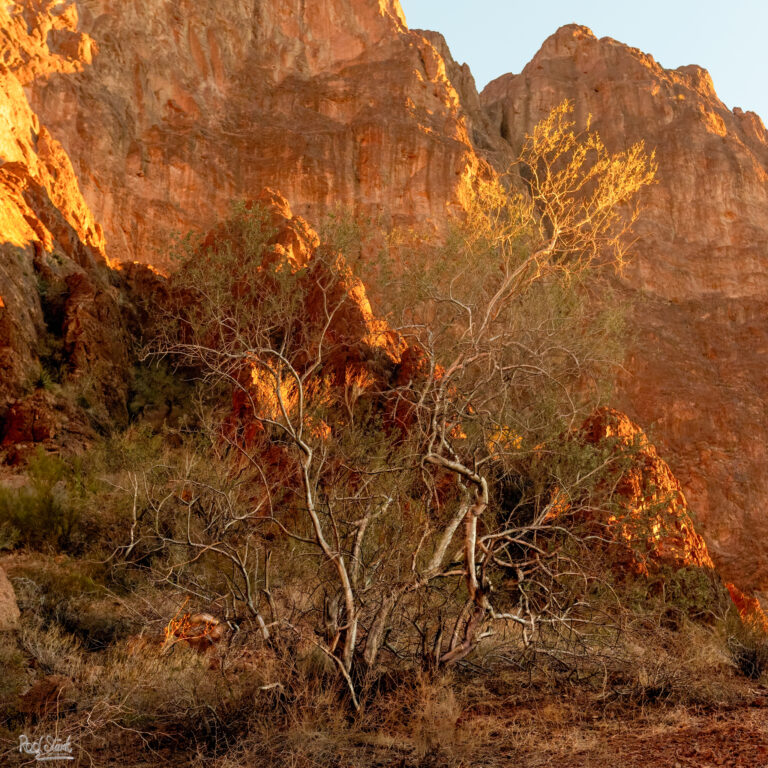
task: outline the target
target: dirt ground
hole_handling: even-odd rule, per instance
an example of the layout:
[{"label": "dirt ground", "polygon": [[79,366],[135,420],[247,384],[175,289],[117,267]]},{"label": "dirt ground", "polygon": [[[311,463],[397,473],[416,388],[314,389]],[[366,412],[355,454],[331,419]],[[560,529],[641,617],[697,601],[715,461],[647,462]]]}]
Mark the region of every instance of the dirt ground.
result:
[{"label": "dirt ground", "polygon": [[[355,745],[349,742],[337,751],[339,744],[300,743],[313,736],[305,734],[296,741],[294,750],[286,749],[285,741],[279,744],[246,745],[241,756],[231,755],[221,761],[205,760],[211,768],[255,768],[290,765],[300,768],[384,768],[600,768],[768,768],[768,699],[757,699],[754,703],[722,712],[694,713],[684,708],[657,710],[636,717],[595,720],[594,724],[545,722],[558,714],[553,708],[520,743],[520,713],[512,714],[508,724],[501,712],[494,715],[494,727],[468,751],[466,742],[456,749],[447,743],[433,743],[415,751],[412,744],[361,740]],[[136,763],[122,749],[118,755],[108,748],[80,755],[66,765],[105,768],[112,766],[188,766],[197,768],[204,765],[189,756],[162,749],[151,763],[136,755]],[[3,757],[9,766],[34,765],[34,761],[6,751]]]},{"label": "dirt ground", "polygon": [[696,715],[684,710],[674,710],[660,721],[655,716],[647,721],[602,723],[593,727],[563,728],[553,733],[551,747],[517,759],[516,764],[522,768],[685,768],[768,768],[768,710],[763,706],[741,708],[728,712]]}]

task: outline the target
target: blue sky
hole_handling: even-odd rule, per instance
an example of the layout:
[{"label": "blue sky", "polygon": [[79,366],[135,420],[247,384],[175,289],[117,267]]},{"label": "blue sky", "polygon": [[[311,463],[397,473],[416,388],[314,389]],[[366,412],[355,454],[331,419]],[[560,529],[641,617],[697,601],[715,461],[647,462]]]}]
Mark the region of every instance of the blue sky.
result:
[{"label": "blue sky", "polygon": [[433,28],[445,36],[456,60],[470,65],[480,90],[490,80],[506,72],[519,72],[532,57],[546,38],[560,26],[574,22],[588,26],[599,36],[608,36],[652,54],[657,61],[668,68],[695,63],[709,70],[720,98],[731,108],[735,106],[755,111],[768,122],[768,0],[732,0],[728,3],[703,0],[549,0],[400,0],[410,28]]}]

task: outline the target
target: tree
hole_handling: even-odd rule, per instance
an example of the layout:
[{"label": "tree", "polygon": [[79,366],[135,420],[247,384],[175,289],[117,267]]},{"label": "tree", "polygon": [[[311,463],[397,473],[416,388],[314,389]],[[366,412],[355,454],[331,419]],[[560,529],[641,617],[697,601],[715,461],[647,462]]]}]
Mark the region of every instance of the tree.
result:
[{"label": "tree", "polygon": [[[164,474],[160,483],[145,489],[147,516],[136,515],[128,555],[142,542],[157,552],[183,554],[165,561],[165,577],[198,596],[205,593],[197,570],[206,561],[233,569],[227,580],[229,618],[252,615],[265,639],[279,643],[275,630],[311,637],[338,668],[357,707],[360,681],[387,663],[456,664],[497,626],[518,628],[526,645],[546,626],[576,627],[589,578],[581,556],[589,544],[577,522],[599,501],[600,481],[612,459],[573,439],[573,428],[595,403],[598,383],[610,367],[611,317],[593,302],[594,274],[622,263],[635,211],[631,206],[639,189],[651,182],[656,167],[640,145],[611,156],[595,134],[576,135],[569,105],[564,103],[533,131],[514,170],[527,186],[521,192],[499,181],[479,181],[465,217],[444,240],[409,255],[391,250],[397,280],[387,284],[388,323],[373,315],[365,289],[338,252],[325,245],[275,197],[236,209],[230,219],[202,240],[189,240],[173,277],[168,315],[149,351],[196,373],[207,387],[232,391],[234,401],[204,449],[209,465],[215,456],[218,477],[201,480],[189,469]],[[269,550],[274,589],[266,572],[254,573],[254,552]],[[264,620],[262,603],[270,605],[271,621]]]}]

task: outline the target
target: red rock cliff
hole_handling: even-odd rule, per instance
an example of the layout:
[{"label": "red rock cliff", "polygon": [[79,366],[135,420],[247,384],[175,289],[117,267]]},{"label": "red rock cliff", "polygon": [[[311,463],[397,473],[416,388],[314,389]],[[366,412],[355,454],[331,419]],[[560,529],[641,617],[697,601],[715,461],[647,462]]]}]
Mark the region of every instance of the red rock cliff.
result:
[{"label": "red rock cliff", "polygon": [[[21,97],[22,84],[42,120],[66,148],[84,194],[58,208],[88,254],[104,249],[88,209],[103,226],[109,256],[162,264],[170,231],[207,228],[223,217],[231,201],[271,185],[282,191],[298,213],[317,221],[321,212],[340,202],[398,223],[441,223],[486,159],[502,168],[540,117],[563,97],[573,98],[581,118],[589,114],[611,150],[641,139],[659,152],[659,183],[646,192],[637,255],[623,285],[637,303],[634,342],[620,404],[658,440],[701,522],[715,562],[743,589],[768,588],[768,530],[763,509],[768,501],[768,434],[766,354],[768,350],[768,272],[765,268],[768,212],[768,136],[756,115],[728,110],[717,98],[708,75],[696,66],[667,71],[647,55],[573,25],[557,32],[519,76],[507,75],[490,84],[478,100],[469,70],[453,61],[440,35],[408,31],[396,0],[162,1],[77,0],[83,34],[76,33],[73,6],[41,5],[26,0],[3,27],[24,30],[30,42],[14,43],[21,54],[6,54],[7,90],[15,88],[20,112],[5,133],[22,137],[7,150],[16,157],[31,135],[35,117]],[[41,309],[20,302],[0,323],[12,318],[16,363],[5,354],[3,365],[21,378]],[[30,271],[16,270],[12,285],[19,295],[31,292]],[[54,146],[42,131],[24,166]],[[58,185],[73,177],[60,151]],[[51,44],[65,55],[51,66]],[[83,66],[98,46],[92,66]]]},{"label": "red rock cliff", "polygon": [[505,75],[488,85],[480,97],[501,134],[516,148],[542,115],[564,98],[572,99],[582,120],[591,113],[594,126],[612,151],[643,138],[659,159],[658,183],[644,191],[635,257],[623,280],[635,303],[634,320],[637,331],[622,388],[622,405],[651,432],[668,458],[703,526],[712,557],[727,577],[743,589],[768,589],[768,475],[764,472],[768,459],[768,371],[765,366],[768,345],[768,134],[757,115],[727,108],[717,97],[707,71],[693,65],[667,71],[648,55],[607,38],[597,39],[588,28],[572,25],[551,36],[520,75]]},{"label": "red rock cliff", "polygon": [[[103,384],[111,377],[106,368],[125,359],[116,292],[110,287],[107,275],[103,234],[81,194],[78,181],[66,152],[30,107],[25,91],[54,73],[74,73],[90,63],[93,40],[77,31],[78,18],[75,6],[48,1],[2,4],[0,17],[0,442],[16,443],[50,437],[63,417],[50,412],[52,396],[32,395],[41,374],[39,354],[56,346],[57,354],[46,376],[87,376],[100,366],[96,379]],[[123,385],[118,374],[98,395],[108,400],[119,400]]]},{"label": "red rock cliff", "polygon": [[162,264],[164,244],[172,230],[205,229],[226,214],[232,199],[249,197],[265,186],[279,188],[298,212],[317,221],[321,212],[339,204],[400,223],[445,221],[446,208],[460,203],[462,190],[481,164],[468,135],[467,120],[441,54],[424,36],[408,30],[397,0],[289,0],[285,1],[151,0],[140,4],[111,0],[79,0],[83,28],[97,42],[100,52],[91,66],[77,76],[58,77],[45,87],[32,87],[32,103],[71,155],[86,198],[105,230],[110,257]]}]

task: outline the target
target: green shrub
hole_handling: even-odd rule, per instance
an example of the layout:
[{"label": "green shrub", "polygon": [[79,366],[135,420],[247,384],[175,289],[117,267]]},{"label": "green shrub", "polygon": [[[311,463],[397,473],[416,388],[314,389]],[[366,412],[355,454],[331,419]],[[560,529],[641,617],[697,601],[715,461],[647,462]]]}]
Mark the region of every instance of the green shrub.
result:
[{"label": "green shrub", "polygon": [[0,547],[9,548],[20,545],[38,549],[48,547],[58,550],[70,549],[75,542],[79,518],[79,510],[70,497],[67,481],[70,470],[60,458],[46,454],[40,448],[28,467],[29,483],[21,488],[0,488]]},{"label": "green shrub", "polygon": [[638,616],[658,612],[662,617],[667,626],[674,627],[687,619],[711,625],[723,619],[731,603],[730,597],[716,572],[696,566],[678,566],[663,563],[656,566],[651,576],[628,574],[622,574],[615,586],[627,606]]},{"label": "green shrub", "polygon": [[46,389],[51,389],[54,385],[62,383],[62,374],[66,369],[67,362],[64,341],[64,326],[66,315],[67,288],[63,281],[52,282],[38,277],[38,289],[45,326],[45,331],[39,339],[37,352],[42,368],[36,386]]},{"label": "green shrub", "polygon": [[194,386],[189,380],[191,377],[173,369],[163,360],[138,365],[134,367],[128,405],[130,416],[135,419],[144,416],[174,420],[183,414],[191,412]]},{"label": "green shrub", "polygon": [[727,645],[732,661],[740,673],[749,679],[758,680],[768,673],[768,637],[762,629],[751,625],[734,616],[729,623]]}]

